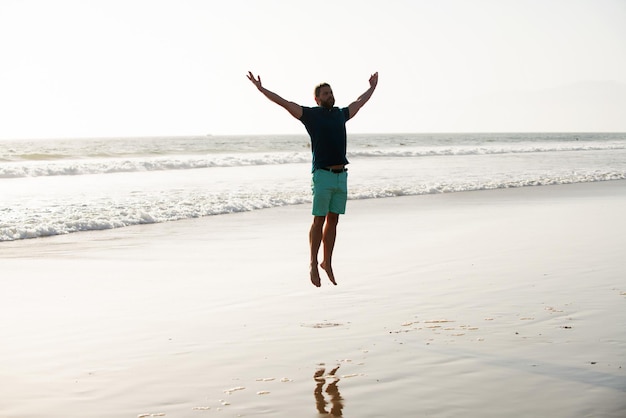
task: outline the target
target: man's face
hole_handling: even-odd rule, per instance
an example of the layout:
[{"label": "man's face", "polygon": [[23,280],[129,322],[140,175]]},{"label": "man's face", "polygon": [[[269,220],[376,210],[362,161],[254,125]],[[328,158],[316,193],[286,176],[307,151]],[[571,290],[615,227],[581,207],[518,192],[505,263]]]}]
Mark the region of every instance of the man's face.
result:
[{"label": "man's face", "polygon": [[323,86],[319,92],[319,96],[315,98],[318,105],[329,109],[333,107],[335,103],[334,96],[332,90],[329,86]]}]

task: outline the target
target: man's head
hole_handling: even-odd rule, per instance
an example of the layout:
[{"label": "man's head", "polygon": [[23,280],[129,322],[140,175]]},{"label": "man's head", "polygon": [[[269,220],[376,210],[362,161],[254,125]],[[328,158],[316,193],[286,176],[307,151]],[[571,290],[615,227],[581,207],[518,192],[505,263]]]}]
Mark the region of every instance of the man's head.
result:
[{"label": "man's head", "polygon": [[335,103],[334,95],[330,86],[328,83],[322,83],[315,87],[315,100],[318,105],[329,109],[333,107]]}]

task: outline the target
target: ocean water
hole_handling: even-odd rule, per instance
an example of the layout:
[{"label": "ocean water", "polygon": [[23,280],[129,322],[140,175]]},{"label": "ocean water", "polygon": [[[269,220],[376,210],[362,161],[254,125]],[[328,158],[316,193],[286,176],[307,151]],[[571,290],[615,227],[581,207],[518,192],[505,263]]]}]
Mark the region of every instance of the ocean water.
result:
[{"label": "ocean water", "polygon": [[[70,139],[0,141],[0,242],[93,230],[98,230],[255,210],[310,202],[311,157],[308,136],[304,135]],[[490,189],[626,179],[626,133],[490,133],[486,134],[351,134],[348,139],[349,179],[349,199],[363,199]]]}]

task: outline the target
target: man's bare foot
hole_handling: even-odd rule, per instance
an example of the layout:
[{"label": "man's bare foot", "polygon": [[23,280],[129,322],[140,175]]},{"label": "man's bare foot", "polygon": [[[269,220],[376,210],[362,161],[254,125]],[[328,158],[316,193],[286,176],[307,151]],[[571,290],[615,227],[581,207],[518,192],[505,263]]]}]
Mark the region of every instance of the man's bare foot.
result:
[{"label": "man's bare foot", "polygon": [[332,268],[332,266],[328,265],[327,267],[326,262],[322,262],[320,265],[326,272],[331,282],[335,285],[337,285],[336,280],[335,282],[334,274]]},{"label": "man's bare foot", "polygon": [[310,277],[311,281],[316,287],[320,287],[321,285],[321,281],[316,263],[312,263],[310,269]]}]

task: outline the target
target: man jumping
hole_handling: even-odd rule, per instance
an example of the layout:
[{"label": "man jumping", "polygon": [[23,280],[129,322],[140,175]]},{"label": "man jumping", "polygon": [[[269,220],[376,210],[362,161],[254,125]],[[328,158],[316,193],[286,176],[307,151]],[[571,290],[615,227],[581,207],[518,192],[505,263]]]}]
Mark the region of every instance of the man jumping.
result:
[{"label": "man jumping", "polygon": [[330,84],[324,83],[317,86],[314,93],[317,107],[307,107],[288,101],[262,86],[261,78],[249,72],[247,77],[268,99],[284,108],[294,117],[303,123],[311,139],[312,161],[313,222],[309,233],[310,251],[310,280],[316,286],[320,288],[321,284],[318,266],[318,255],[321,244],[323,243],[323,261],[319,264],[325,271],[333,284],[337,285],[332,267],[332,255],[336,238],[336,233],[339,215],[345,213],[347,198],[347,167],[348,161],[346,157],[347,138],[345,123],[354,116],[373,94],[378,82],[378,73],[374,73],[369,80],[370,87],[358,98],[347,107],[342,108],[334,107],[335,101]]}]

